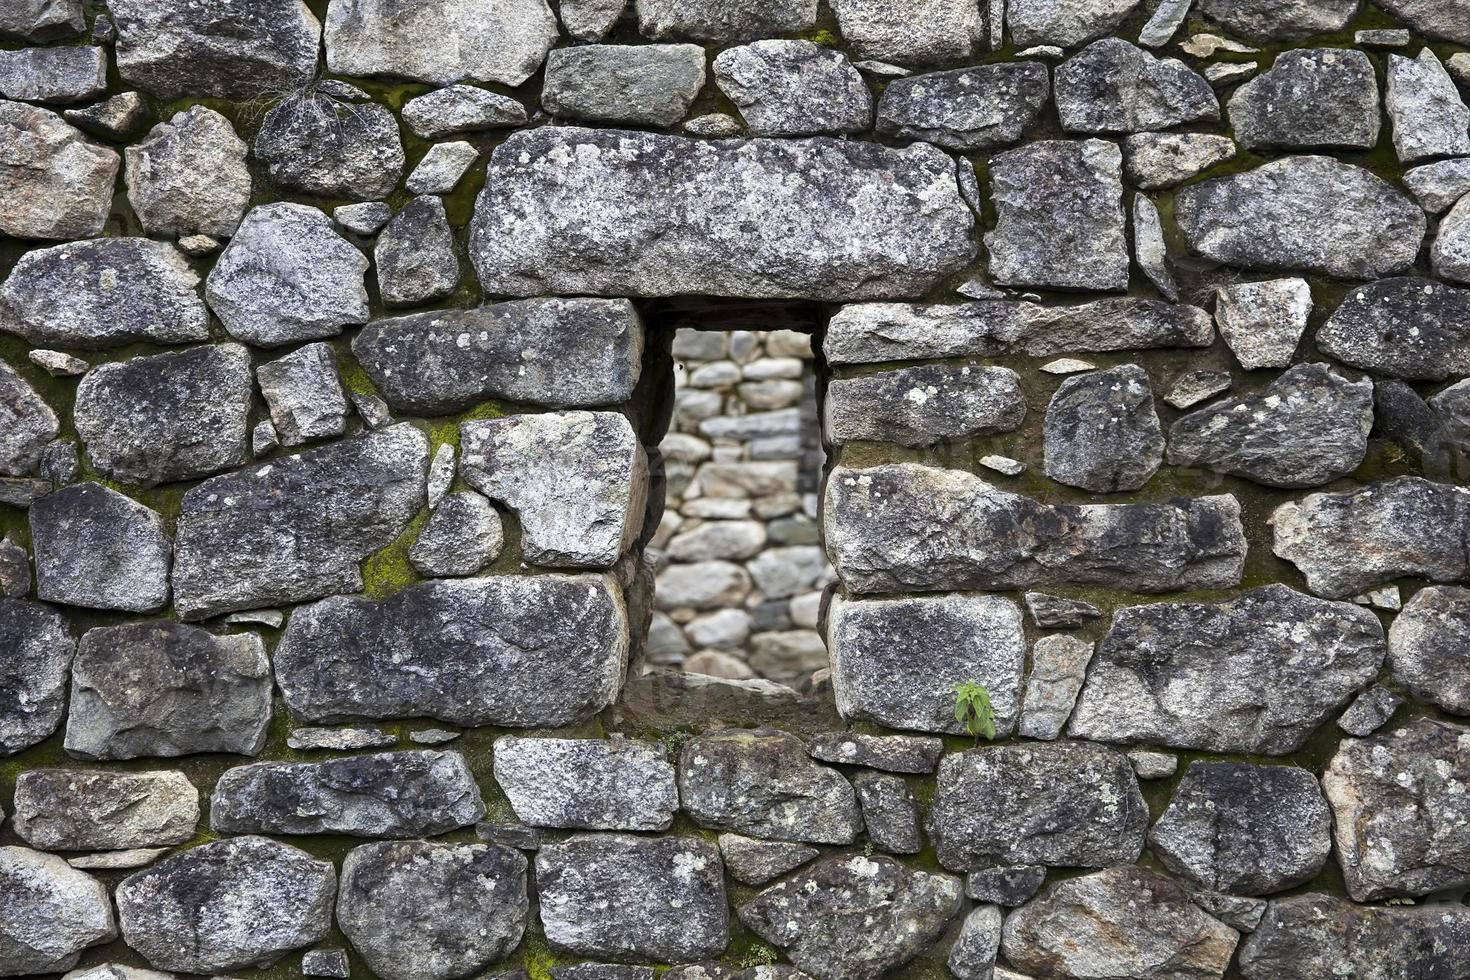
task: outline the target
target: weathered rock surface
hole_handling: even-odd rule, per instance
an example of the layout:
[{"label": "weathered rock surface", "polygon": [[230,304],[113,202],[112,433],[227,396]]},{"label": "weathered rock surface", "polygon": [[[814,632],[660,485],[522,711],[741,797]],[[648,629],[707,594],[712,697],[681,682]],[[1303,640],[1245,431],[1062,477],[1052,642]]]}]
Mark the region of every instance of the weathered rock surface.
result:
[{"label": "weathered rock surface", "polygon": [[662,743],[626,740],[525,738],[505,736],[494,743],[494,776],[520,819],[531,826],[573,829],[644,831],[669,829],[679,805],[674,768],[668,761]]},{"label": "weathered rock surface", "polygon": [[1399,162],[1410,163],[1433,157],[1462,156],[1470,152],[1470,110],[1462,100],[1454,82],[1432,49],[1426,46],[1415,59],[1388,54],[1387,82],[1384,103],[1393,125],[1393,140]]},{"label": "weathered rock surface", "polygon": [[1215,316],[1221,335],[1242,367],[1251,370],[1267,367],[1284,368],[1289,365],[1307,327],[1313,304],[1310,287],[1304,279],[1289,278],[1224,286],[1218,289]]},{"label": "weathered rock surface", "polygon": [[500,515],[482,495],[471,492],[448,494],[439,503],[409,552],[409,560],[420,573],[428,577],[454,577],[474,575],[482,570],[499,556],[504,546],[504,533]]},{"label": "weathered rock surface", "polygon": [[922,848],[918,805],[906,781],[900,776],[863,770],[853,774],[852,781],[860,807],[865,831],[872,846],[878,850],[894,854],[917,854]]},{"label": "weathered rock surface", "polygon": [[1019,730],[1022,737],[1054,741],[1060,734],[1072,712],[1094,650],[1094,644],[1070,635],[1050,635],[1041,638],[1033,645],[1031,653],[1032,665],[1028,678]]},{"label": "weathered rock surface", "polygon": [[1313,599],[1279,584],[1256,589],[1225,603],[1135,605],[1118,611],[1094,658],[1068,731],[1070,736],[1131,744],[1143,743],[1224,752],[1279,755],[1296,751],[1318,726],[1334,714],[1375,677],[1387,653],[1381,624],[1370,611],[1354,605]]},{"label": "weathered rock surface", "polygon": [[1193,762],[1189,766],[1163,815],[1150,831],[1149,846],[1170,870],[1210,890],[1250,895],[1267,894],[1291,888],[1314,878],[1327,862],[1331,849],[1331,814],[1312,771],[1290,766],[1260,766],[1241,763]]},{"label": "weathered rock surface", "polygon": [[925,141],[954,150],[971,151],[1001,148],[1016,143],[1040,115],[1050,93],[1050,73],[1043,63],[1029,61],[1000,63],[895,80],[887,86],[879,103],[876,127],[880,133],[906,139]]},{"label": "weathered rock surface", "polygon": [[735,42],[776,35],[801,33],[815,27],[817,15],[817,0],[739,0],[733,3],[722,0],[634,0],[632,5],[637,14],[641,34],[652,39],[684,38],[715,42]]},{"label": "weathered rock surface", "polygon": [[984,905],[974,909],[966,916],[959,935],[947,959],[948,970],[959,980],[990,980],[994,975],[995,960],[1002,937],[1003,912],[994,905]]},{"label": "weathered rock surface", "polygon": [[1121,751],[1081,742],[1057,742],[981,748],[947,756],[941,761],[934,800],[928,816],[928,827],[939,861],[950,870],[965,871],[1000,865],[1038,865],[1072,867],[1101,867],[1134,862],[1142,851],[1149,815],[1131,765]]},{"label": "weathered rock surface", "polygon": [[100,234],[110,212],[115,178],[122,160],[116,152],[87,141],[82,133],[48,110],[0,99],[0,202],[0,233],[22,238],[59,239],[84,238]]},{"label": "weathered rock surface", "polygon": [[81,34],[87,29],[82,0],[16,0],[0,12],[0,35],[15,39],[43,42]]},{"label": "weathered rock surface", "polygon": [[722,92],[736,105],[751,133],[760,136],[804,136],[861,132],[871,126],[873,115],[873,96],[862,76],[845,55],[805,40],[765,40],[722,51],[713,61],[714,80]]},{"label": "weathered rock surface", "polygon": [[1018,374],[1009,368],[972,366],[925,365],[832,381],[828,385],[825,418],[831,440],[837,444],[858,440],[887,441],[914,448],[1011,431],[1021,426],[1027,412]]},{"label": "weathered rock surface", "polygon": [[108,11],[117,32],[116,52],[118,68],[123,80],[168,101],[193,96],[248,99],[296,89],[311,81],[317,70],[321,25],[302,0],[253,0],[248,4],[217,5],[186,0],[109,0]]},{"label": "weathered rock surface", "polygon": [[1389,628],[1389,659],[1395,680],[1415,697],[1455,714],[1470,715],[1470,589],[1430,586],[1417,592]]},{"label": "weathered rock surface", "polygon": [[1045,467],[1047,476],[1058,482],[1097,492],[1111,492],[1140,489],[1153,476],[1163,461],[1165,444],[1147,373],[1138,365],[1125,365],[1065,379],[1049,403],[1045,420]]},{"label": "weathered rock surface", "polygon": [[877,736],[851,732],[820,733],[808,740],[807,751],[814,758],[824,762],[857,765],[888,772],[921,774],[934,772],[943,751],[943,741],[938,738],[914,736]]},{"label": "weathered rock surface", "polygon": [[1470,290],[1452,287],[1429,278],[1390,278],[1362,286],[1351,292],[1316,333],[1316,341],[1324,352],[1354,367],[1411,380],[1438,380],[1470,372],[1470,333],[1464,325],[1470,313]]},{"label": "weathered rock surface", "polygon": [[75,651],[75,643],[63,618],[49,607],[8,598],[0,600],[0,677],[6,681],[0,688],[0,757],[12,755],[43,741],[55,731],[64,716],[66,689],[69,671]]},{"label": "weathered rock surface", "polygon": [[281,445],[289,447],[320,439],[344,435],[350,410],[340,377],[335,355],[330,345],[318,342],[305,345],[278,359],[260,365],[256,370],[257,381],[270,412],[271,419]]},{"label": "weathered rock surface", "polygon": [[20,336],[32,344],[46,344],[91,350],[122,346],[136,341],[183,343],[208,339],[208,311],[197,293],[198,277],[181,253],[170,244],[139,238],[104,238],[29,251],[19,259],[0,291],[0,329]]},{"label": "weathered rock surface", "polygon": [[1466,205],[1463,197],[1442,220],[1430,252],[1431,264],[1437,276],[1460,283],[1470,283],[1470,205]]},{"label": "weathered rock surface", "polygon": [[122,881],[116,893],[120,924],[126,943],[159,969],[204,974],[244,968],[317,943],[329,934],[337,882],[332,863],[314,859],[299,849],[260,837],[248,836],[213,842],[177,853]]},{"label": "weathered rock surface", "polygon": [[597,44],[553,50],[547,60],[542,105],[552,115],[567,119],[665,127],[673,125],[686,115],[705,83],[705,50],[695,44],[660,44],[638,45]]},{"label": "weathered rock surface", "polygon": [[811,762],[800,739],[771,729],[710,734],[691,740],[681,749],[679,761],[679,796],[683,808],[699,825],[760,838],[811,843],[850,844],[863,826],[852,786],[838,771]]},{"label": "weathered rock surface", "polygon": [[523,105],[514,99],[470,85],[457,84],[433,91],[409,100],[402,109],[403,120],[415,134],[425,139],[434,139],[482,130],[520,126],[527,122],[527,114]]},{"label": "weathered rock surface", "polygon": [[404,170],[405,156],[395,116],[382,105],[344,102],[318,91],[295,94],[267,113],[254,144],[254,155],[264,166],[269,179],[282,189],[323,197],[368,200],[380,199],[393,192]]},{"label": "weathered rock surface", "polygon": [[602,40],[612,29],[625,12],[629,0],[568,0],[560,4],[558,12],[564,28],[576,41],[595,42]]},{"label": "weathered rock surface", "polygon": [[[850,300],[918,295],[974,257],[973,215],[960,196],[954,160],[931,146],[895,150],[867,143],[828,140],[703,142],[676,137],[567,127],[517,133],[494,151],[472,226],[471,254],[486,292],[526,296],[545,293],[633,296],[693,294]],[[742,223],[740,235],[728,234],[734,222]],[[907,243],[899,253],[891,248],[894,240]]]},{"label": "weathered rock surface", "polygon": [[1317,34],[1331,33],[1345,28],[1359,10],[1360,0],[1203,0],[1198,12],[1211,21],[1252,41],[1263,43],[1277,41],[1298,41]]},{"label": "weathered rock surface", "polygon": [[726,832],[718,837],[719,850],[726,869],[740,883],[759,887],[821,855],[817,848],[790,842],[758,840]]},{"label": "weathered rock surface", "polygon": [[828,644],[831,654],[833,688],[838,709],[846,719],[875,722],[886,727],[964,735],[965,727],[954,717],[955,686],[970,679],[985,685],[990,695],[998,736],[1013,731],[1019,712],[1025,647],[1020,610],[1013,601],[997,596],[948,595],[867,601],[834,600],[828,617]]},{"label": "weathered rock surface", "polygon": [[369,265],[365,255],[335,231],[331,219],[315,207],[279,202],[254,208],[247,216],[209,276],[205,289],[209,304],[231,335],[250,344],[269,347],[335,335],[345,326],[368,321],[368,298],[363,279]]},{"label": "weathered rock surface", "polygon": [[17,373],[4,362],[0,362],[0,430],[0,474],[19,477],[36,472],[47,446],[59,433],[59,420],[45,400]]},{"label": "weathered rock surface", "polygon": [[1098,607],[1082,599],[1052,595],[1039,592],[1027,592],[1024,597],[1027,610],[1038,627],[1045,629],[1080,627],[1103,614]]},{"label": "weathered rock surface", "polygon": [[863,470],[838,467],[827,481],[826,536],[828,555],[847,588],[861,593],[966,589],[1012,589],[1044,584],[1097,584],[1143,592],[1228,587],[1239,583],[1246,548],[1237,501],[1227,495],[1150,504],[1092,505],[1050,505],[999,490],[971,474],[911,464],[890,464]]},{"label": "weathered rock surface", "polygon": [[1383,9],[1417,31],[1461,44],[1470,44],[1470,15],[1463,3],[1456,0],[1445,2],[1438,0],[1381,0]]},{"label": "weathered rock surface", "polygon": [[574,837],[563,843],[543,846],[536,856],[536,880],[540,898],[539,909],[546,936],[553,947],[578,955],[637,962],[687,963],[721,954],[728,944],[728,913],[722,867],[717,846],[701,839],[681,837],[646,838],[615,834],[587,834]]},{"label": "weathered rock surface", "polygon": [[1063,130],[1070,132],[1089,133],[1132,133],[1167,129],[1187,123],[1219,118],[1219,103],[1208,82],[1177,59],[1160,59],[1120,38],[1108,38],[1094,42],[1056,69],[1055,96]]},{"label": "weathered rock surface", "polygon": [[476,490],[518,512],[522,528],[522,549],[527,562],[551,567],[608,568],[614,565],[640,532],[646,494],[647,460],[628,418],[613,412],[563,412],[473,421],[462,424],[461,476]]},{"label": "weathered rock surface", "polygon": [[111,941],[118,936],[107,888],[101,881],[68,866],[62,858],[16,846],[0,847],[0,972],[7,976],[62,972],[73,968],[86,948]]},{"label": "weathered rock surface", "polygon": [[1019,311],[1023,322],[1021,350],[1034,357],[1073,352],[1104,352],[1156,348],[1203,348],[1213,343],[1214,333],[1209,314],[1198,307],[1135,297],[1114,297],[1074,306],[1044,306],[1028,303],[1020,304]]},{"label": "weathered rock surface", "polygon": [[628,652],[629,626],[617,587],[605,577],[539,575],[431,582],[409,587],[383,602],[336,596],[296,611],[275,653],[276,674],[288,707],[299,720],[327,724],[357,718],[385,719],[427,717],[466,726],[554,727],[582,722],[612,702],[620,684]]},{"label": "weathered rock surface", "polygon": [[63,47],[32,47],[0,51],[0,96],[11,99],[54,104],[68,104],[90,101],[106,92],[108,59],[103,48],[95,46],[67,46]]},{"label": "weathered rock surface", "polygon": [[1141,868],[1130,867],[1109,869],[1059,882],[1006,919],[1002,945],[1004,956],[1014,967],[1040,975],[1051,973],[1082,977],[1126,977],[1144,980],[1202,980],[1224,977],[1239,938],[1237,933],[1193,904],[1187,891],[1166,877]]},{"label": "weathered rock surface", "polygon": [[1219,163],[1231,160],[1236,154],[1236,143],[1228,136],[1193,133],[1137,133],[1124,137],[1125,171],[1130,182],[1143,190],[1155,190],[1171,188]]},{"label": "weathered rock surface", "polygon": [[195,106],[154,127],[145,140],[126,149],[126,181],[129,200],[148,234],[159,236],[184,236],[201,233],[223,239],[233,234],[249,205],[252,183],[246,160],[248,148],[225,117],[204,106]]},{"label": "weathered rock surface", "polygon": [[100,365],[86,374],[78,387],[73,418],[92,465],[109,476],[145,487],[200,477],[245,464],[249,408],[253,397],[249,351],[238,344],[219,344]]},{"label": "weathered rock surface", "polygon": [[[996,284],[1085,290],[1122,291],[1127,289],[1130,264],[1122,202],[1122,153],[1114,144],[1095,139],[1083,141],[1042,141],[1000,154],[991,159],[992,195],[997,214],[997,227],[984,236],[991,258],[991,275]],[[1066,236],[1052,235],[1048,229],[1069,228]]]},{"label": "weathered rock surface", "polygon": [[1322,48],[1286,51],[1278,56],[1270,69],[1239,87],[1229,101],[1229,119],[1239,144],[1251,149],[1269,147],[1288,149],[1341,148],[1371,149],[1377,144],[1381,123],[1377,76],[1367,55],[1359,51]]},{"label": "weathered rock surface", "polygon": [[444,202],[430,193],[415,198],[399,212],[382,232],[377,240],[374,257],[380,292],[385,306],[408,306],[423,305],[451,295],[459,285],[461,277],[453,233],[447,218]]},{"label": "weathered rock surface", "polygon": [[194,837],[200,812],[198,790],[181,771],[123,773],[104,770],[47,769],[22,772],[16,781],[14,827],[17,834],[31,846],[47,850],[109,850],[182,844]]},{"label": "weathered rock surface", "polygon": [[1405,701],[1403,696],[1394,692],[1383,683],[1374,685],[1359,695],[1337,721],[1338,728],[1351,735],[1365,737],[1382,728]]},{"label": "weathered rock surface", "polygon": [[1447,211],[1470,190],[1470,160],[1461,158],[1428,163],[1403,172],[1403,182],[1428,214],[1437,215]]},{"label": "weathered rock surface", "polygon": [[379,390],[396,409],[424,415],[451,414],[491,399],[559,407],[588,407],[619,404],[630,399],[641,372],[644,326],[632,304],[625,300],[541,298],[489,305],[473,309],[437,311],[372,322],[353,339],[353,352]]},{"label": "weathered rock surface", "polygon": [[468,80],[518,86],[537,71],[558,37],[557,21],[545,0],[430,0],[415,5],[409,14],[393,0],[336,0],[328,10],[325,37],[328,67],[334,72],[350,75],[391,75],[441,85]]},{"label": "weathered rock surface", "polygon": [[519,944],[528,919],[527,858],[509,848],[485,844],[405,841],[371,843],[350,850],[344,860],[336,915],[344,933],[375,975],[388,980],[449,980],[478,973],[506,956]]},{"label": "weathered rock surface", "polygon": [[1191,248],[1210,260],[1251,269],[1284,269],[1310,271],[1341,278],[1372,279],[1406,271],[1417,256],[1425,232],[1425,213],[1389,184],[1365,170],[1321,156],[1295,156],[1276,160],[1241,174],[1209,180],[1181,190],[1175,203],[1178,226]]},{"label": "weathered rock surface", "polygon": [[1416,477],[1403,477],[1337,493],[1317,493],[1279,506],[1272,515],[1274,553],[1298,566],[1312,592],[1332,598],[1356,595],[1397,578],[1416,575],[1439,583],[1460,580],[1470,574],[1463,541],[1470,530],[1470,491]]},{"label": "weathered rock surface", "polygon": [[798,968],[824,980],[851,980],[882,975],[924,951],[961,911],[962,891],[959,880],[946,875],[913,870],[888,857],[852,855],[831,857],[764,891],[737,911],[742,922],[765,941],[781,948]]},{"label": "weathered rock surface", "polygon": [[970,872],[966,877],[966,896],[976,901],[1000,905],[1011,908],[1022,905],[1037,893],[1045,882],[1048,869],[1042,866],[1020,865],[985,868]]},{"label": "weathered rock surface", "polygon": [[335,592],[359,591],[364,583],[358,563],[394,540],[423,506],[429,442],[422,432],[408,425],[396,425],[245,471],[214,477],[185,494],[179,518],[174,583],[177,610],[183,619],[199,619],[225,612],[313,599]]},{"label": "weathered rock surface", "polygon": [[836,0],[831,4],[844,40],[857,56],[905,65],[927,65],[967,60],[984,42],[984,20],[977,0],[923,0],[917,3],[906,0]]},{"label": "weathered rock surface", "polygon": [[1334,813],[1334,842],[1348,893],[1356,901],[1364,902],[1397,896],[1413,896],[1461,888],[1470,882],[1470,801],[1464,790],[1470,778],[1470,729],[1422,717],[1400,729],[1359,740],[1344,740],[1322,776],[1322,785]]},{"label": "weathered rock surface", "polygon": [[124,495],[94,482],[73,485],[44,496],[29,508],[30,525],[36,569],[38,599],[85,608],[150,613],[163,608],[169,600],[169,570],[172,547],[161,515]]},{"label": "weathered rock surface", "polygon": [[32,579],[28,552],[13,540],[0,538],[0,599],[23,598],[30,594]]},{"label": "weathered rock surface", "polygon": [[1140,5],[1136,0],[1089,0],[1061,5],[1049,0],[1011,0],[1007,5],[1006,20],[1013,41],[1017,46],[1052,45],[1065,48],[1078,46],[1114,30]]}]

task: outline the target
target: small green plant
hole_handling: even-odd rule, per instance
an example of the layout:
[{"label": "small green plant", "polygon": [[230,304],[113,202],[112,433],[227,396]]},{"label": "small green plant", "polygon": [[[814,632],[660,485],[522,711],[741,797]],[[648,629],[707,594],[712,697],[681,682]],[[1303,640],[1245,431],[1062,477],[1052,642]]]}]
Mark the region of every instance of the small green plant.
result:
[{"label": "small green plant", "polygon": [[988,740],[994,739],[996,734],[995,720],[988,689],[984,686],[972,680],[968,680],[954,687],[956,697],[955,718],[977,742],[983,737]]}]

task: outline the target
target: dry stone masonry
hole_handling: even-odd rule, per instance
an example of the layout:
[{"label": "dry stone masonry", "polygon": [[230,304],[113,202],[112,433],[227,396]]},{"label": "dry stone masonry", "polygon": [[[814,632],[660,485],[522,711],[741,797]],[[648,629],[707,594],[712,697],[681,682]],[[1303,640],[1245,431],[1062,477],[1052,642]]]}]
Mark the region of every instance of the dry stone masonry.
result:
[{"label": "dry stone masonry", "polygon": [[[1470,0],[0,0],[0,977],[455,980],[1470,980]],[[979,685],[993,732],[960,710]]]}]

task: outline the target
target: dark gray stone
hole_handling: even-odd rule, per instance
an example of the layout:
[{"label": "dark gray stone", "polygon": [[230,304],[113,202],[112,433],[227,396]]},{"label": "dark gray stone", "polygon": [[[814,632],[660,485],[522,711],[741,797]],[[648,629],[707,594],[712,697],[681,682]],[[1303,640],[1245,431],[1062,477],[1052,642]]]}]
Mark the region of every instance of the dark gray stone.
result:
[{"label": "dark gray stone", "polygon": [[1070,736],[1107,741],[1248,754],[1282,755],[1297,751],[1309,736],[1376,676],[1387,653],[1382,626],[1369,609],[1315,599],[1278,584],[1256,589],[1225,603],[1162,603],[1120,609],[1094,657],[1069,728]]},{"label": "dark gray stone", "polygon": [[1039,116],[1050,95],[1050,73],[1044,63],[1027,61],[1001,63],[897,79],[886,87],[879,103],[876,127],[879,133],[905,139],[920,140],[963,152],[1001,148],[1016,143]]},{"label": "dark gray stone", "polygon": [[1219,103],[1209,83],[1177,59],[1160,59],[1120,38],[1108,38],[1094,42],[1056,69],[1055,97],[1063,130],[1070,132],[1091,133],[1129,133],[1169,129],[1186,123],[1219,119]]},{"label": "dark gray stone", "polygon": [[47,769],[22,772],[16,780],[14,825],[15,833],[33,847],[46,850],[111,850],[184,844],[195,836],[200,811],[198,790],[181,771],[131,773],[97,770]]},{"label": "dark gray stone", "polygon": [[470,85],[456,84],[409,100],[402,110],[403,120],[415,134],[425,139],[438,139],[448,136],[491,129],[518,127],[526,124],[528,118],[524,106],[514,99]]},{"label": "dark gray stone", "polygon": [[63,116],[67,121],[94,135],[117,141],[124,141],[140,132],[148,120],[149,112],[146,101],[140,93],[130,90],[89,106],[63,110]]},{"label": "dark gray stone", "polygon": [[106,885],[91,876],[74,869],[59,857],[16,846],[0,847],[0,972],[7,976],[56,973],[73,969],[85,949],[117,939],[117,931]]},{"label": "dark gray stone", "polygon": [[758,887],[820,856],[820,850],[806,845],[790,842],[758,840],[726,832],[718,837],[719,848],[725,866],[733,878],[744,884]]},{"label": "dark gray stone", "polygon": [[1048,868],[1037,865],[1018,865],[983,868],[969,872],[966,879],[966,895],[973,900],[1012,908],[1022,905],[1037,893],[1045,882]]},{"label": "dark gray stone", "polygon": [[59,420],[45,400],[16,372],[7,364],[0,360],[0,470],[3,475],[22,477],[36,472],[47,447],[59,432]]},{"label": "dark gray stone", "polygon": [[535,861],[541,923],[552,947],[572,954],[638,962],[688,963],[722,954],[729,940],[728,915],[722,865],[716,845],[702,839],[681,837],[646,838],[615,834],[586,834],[540,848]]},{"label": "dark gray stone", "polygon": [[678,783],[682,807],[698,825],[768,839],[812,843],[851,844],[863,825],[852,786],[838,771],[811,762],[801,741],[794,736],[768,729],[713,733],[690,740],[680,751]]},{"label": "dark gray stone", "polygon": [[594,42],[602,40],[623,16],[628,6],[628,0],[565,0],[559,6],[559,13],[563,26],[574,39],[585,42]]},{"label": "dark gray stone", "polygon": [[32,579],[28,552],[17,543],[7,538],[0,540],[0,599],[22,598],[30,594]]},{"label": "dark gray stone", "polygon": [[221,344],[97,365],[83,378],[77,390],[73,418],[91,464],[104,474],[144,487],[205,476],[246,463],[248,416],[253,394],[249,351],[238,344]]},{"label": "dark gray stone", "polygon": [[548,57],[541,101],[546,111],[559,118],[634,125],[671,126],[686,115],[705,83],[705,50],[697,44],[604,45],[600,44],[556,49]]},{"label": "dark gray stone", "polygon": [[253,183],[246,162],[248,148],[225,117],[205,106],[195,106],[154,127],[143,142],[126,149],[126,182],[129,201],[149,235],[169,237],[201,234],[223,239],[233,234],[249,205]]},{"label": "dark gray stone", "polygon": [[1045,421],[1045,467],[1047,476],[1058,482],[1097,492],[1112,492],[1139,489],[1150,480],[1163,461],[1165,444],[1147,373],[1140,366],[1130,364],[1065,379],[1049,403]]},{"label": "dark gray stone", "polygon": [[424,415],[452,414],[491,399],[559,407],[593,407],[629,401],[640,376],[644,327],[633,305],[625,300],[542,298],[495,304],[467,310],[446,310],[372,322],[355,337],[352,350],[376,386],[396,409]]},{"label": "dark gray stone", "polygon": [[[919,295],[974,258],[973,214],[960,196],[955,161],[938,149],[920,144],[900,151],[860,141],[808,140],[699,141],[670,136],[566,127],[516,133],[494,151],[472,226],[471,253],[484,289],[491,294],[536,295],[547,293],[634,296],[706,295],[854,300]],[[900,256],[891,247],[895,240],[907,243]]]},{"label": "dark gray stone", "polygon": [[1351,735],[1365,738],[1385,725],[1404,702],[1404,698],[1382,684],[1376,684],[1358,696],[1337,721],[1338,728]]},{"label": "dark gray stone", "polygon": [[870,841],[878,850],[894,854],[917,854],[922,848],[918,806],[905,780],[897,775],[860,770],[851,778],[861,810],[864,827]]},{"label": "dark gray stone", "polygon": [[291,846],[260,837],[248,836],[214,842],[179,852],[120,882],[115,893],[124,941],[157,969],[208,974],[252,966],[323,941],[330,931],[337,882],[333,866]]},{"label": "dark gray stone", "polygon": [[100,235],[111,210],[115,179],[122,160],[115,151],[91,143],[78,131],[49,110],[0,99],[0,233],[22,238],[71,239]]},{"label": "dark gray stone", "polygon": [[305,345],[278,359],[259,365],[256,373],[261,392],[269,408],[272,422],[281,445],[289,447],[345,434],[350,410],[339,373],[335,354],[330,344],[319,342]]},{"label": "dark gray stone", "polygon": [[83,635],[73,667],[65,748],[71,756],[91,760],[115,760],[145,757],[171,757],[204,752],[227,752],[253,756],[264,747],[272,714],[270,668],[260,636],[251,633],[217,636],[197,627],[160,621],[94,628]]},{"label": "dark gray stone", "polygon": [[378,237],[374,255],[380,292],[386,306],[406,306],[423,305],[451,295],[459,285],[461,276],[452,229],[449,225],[443,201],[438,196],[424,195],[415,198],[398,213]]},{"label": "dark gray stone", "polygon": [[527,859],[516,851],[495,845],[425,841],[375,842],[351,849],[344,860],[337,909],[338,920],[349,941],[375,975],[386,980],[450,980],[478,973],[504,958],[519,945],[528,920]]},{"label": "dark gray stone", "polygon": [[1470,715],[1470,589],[1432,586],[1417,592],[1394,620],[1389,630],[1389,660],[1395,680],[1416,698],[1458,715]]},{"label": "dark gray stone", "polygon": [[830,381],[827,387],[825,422],[830,440],[835,444],[865,440],[890,442],[909,447],[922,447],[1012,431],[1021,426],[1027,412],[1019,375],[1007,367],[925,365]]},{"label": "dark gray stone", "polygon": [[63,618],[49,607],[8,598],[0,600],[0,677],[6,682],[0,685],[0,757],[13,755],[45,740],[56,730],[65,714],[65,698],[69,672],[75,651],[75,643]]},{"label": "dark gray stone", "polygon": [[482,495],[471,492],[447,494],[439,503],[409,552],[409,560],[418,571],[427,577],[459,577],[477,574],[497,558],[504,547],[504,535],[500,515]]},{"label": "dark gray stone", "polygon": [[1324,48],[1286,51],[1278,55],[1271,69],[1238,87],[1229,102],[1229,121],[1240,144],[1250,149],[1269,147],[1285,149],[1341,148],[1370,149],[1377,145],[1381,124],[1378,83],[1372,62],[1360,51]]},{"label": "dark gray stone", "polygon": [[361,561],[394,541],[424,505],[428,439],[416,428],[399,424],[298,455],[277,459],[264,466],[212,478],[185,494],[179,518],[174,582],[177,611],[183,619],[200,619],[226,612],[308,600],[336,592],[362,589]]},{"label": "dark gray stone", "polygon": [[1203,0],[1199,8],[1199,14],[1230,31],[1258,43],[1302,40],[1313,35],[1337,32],[1346,27],[1358,12],[1362,0]]},{"label": "dark gray stone", "polygon": [[339,949],[316,949],[305,952],[302,958],[302,976],[350,978],[351,974],[350,965],[346,951]]},{"label": "dark gray stone", "polygon": [[254,145],[255,158],[263,165],[270,180],[280,189],[324,197],[374,201],[392,193],[402,176],[406,160],[395,116],[383,105],[346,103],[316,91],[294,94],[267,113]]},{"label": "dark gray stone", "polygon": [[801,136],[854,133],[869,129],[873,118],[873,96],[864,78],[844,54],[804,40],[765,40],[723,51],[712,62],[717,87],[735,104],[751,133],[760,136]]},{"label": "dark gray stone", "polygon": [[83,0],[15,0],[0,11],[0,35],[14,39],[42,42],[81,35],[86,29]]},{"label": "dark gray stone", "polygon": [[628,652],[629,626],[617,586],[606,577],[538,575],[429,582],[407,588],[383,602],[336,596],[296,611],[275,653],[276,677],[294,717],[312,723],[333,723],[357,718],[386,719],[425,717],[467,726],[552,727],[581,723],[609,705],[617,694]]},{"label": "dark gray stone", "polygon": [[947,962],[950,973],[959,980],[990,980],[994,976],[995,962],[1002,936],[1003,912],[992,904],[975,908],[966,916],[957,939],[950,951]]},{"label": "dark gray stone", "polygon": [[1380,374],[1411,380],[1437,381],[1470,373],[1470,289],[1456,288],[1429,278],[1389,278],[1353,289],[1316,333],[1316,342],[1323,351],[1346,364]]},{"label": "dark gray stone", "polygon": [[807,753],[819,761],[861,766],[887,772],[920,774],[933,773],[945,748],[941,738],[896,735],[886,736],[868,735],[855,732],[831,732],[818,734],[807,741]]},{"label": "dark gray stone", "polygon": [[161,609],[169,602],[169,570],[172,548],[162,516],[145,506],[100,484],[89,482],[67,487],[43,497],[30,506],[29,519],[36,565],[37,597],[46,601],[87,608],[150,613]]},{"label": "dark gray stone", "polygon": [[679,806],[674,767],[667,761],[665,748],[661,743],[626,740],[530,738],[504,736],[496,740],[494,750],[494,776],[519,818],[531,826],[589,830],[667,831]]}]

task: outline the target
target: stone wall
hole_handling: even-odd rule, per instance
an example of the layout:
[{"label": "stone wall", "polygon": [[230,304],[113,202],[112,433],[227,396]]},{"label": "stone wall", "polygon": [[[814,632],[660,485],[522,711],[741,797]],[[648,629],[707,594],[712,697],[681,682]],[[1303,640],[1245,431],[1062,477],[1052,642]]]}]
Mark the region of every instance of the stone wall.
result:
[{"label": "stone wall", "polygon": [[[0,975],[460,978],[737,980],[911,978],[1464,978],[1470,958],[1469,410],[1470,6],[1463,0],[419,0],[10,0],[0,18]],[[814,516],[833,581],[815,563],[783,614],[826,640],[826,668],[752,646],[745,681],[674,668],[669,626],[706,603],[673,555],[682,534],[726,539],[747,504],[772,542]],[[792,419],[791,387],[753,376],[794,351],[806,335],[826,457],[809,486],[789,440]],[[756,556],[716,558],[753,625],[783,622]],[[971,734],[956,713],[956,686],[984,687],[992,715]],[[690,413],[713,392],[725,420],[691,433]],[[676,364],[714,336],[730,346],[682,376]],[[789,441],[735,437],[758,419]]]}]

